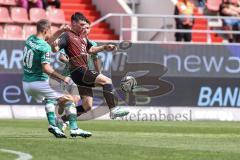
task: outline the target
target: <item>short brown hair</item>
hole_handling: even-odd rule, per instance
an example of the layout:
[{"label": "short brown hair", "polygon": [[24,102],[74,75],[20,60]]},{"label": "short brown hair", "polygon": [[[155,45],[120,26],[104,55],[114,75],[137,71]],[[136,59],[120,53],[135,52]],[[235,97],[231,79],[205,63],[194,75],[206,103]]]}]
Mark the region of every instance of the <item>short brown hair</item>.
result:
[{"label": "short brown hair", "polygon": [[80,12],[75,12],[71,17],[71,21],[74,22],[83,21],[89,24],[90,26],[90,21],[86,18],[84,14]]},{"label": "short brown hair", "polygon": [[49,20],[45,19],[42,19],[38,21],[37,24],[37,32],[40,33],[44,32],[45,30],[50,28],[51,26],[51,24]]}]

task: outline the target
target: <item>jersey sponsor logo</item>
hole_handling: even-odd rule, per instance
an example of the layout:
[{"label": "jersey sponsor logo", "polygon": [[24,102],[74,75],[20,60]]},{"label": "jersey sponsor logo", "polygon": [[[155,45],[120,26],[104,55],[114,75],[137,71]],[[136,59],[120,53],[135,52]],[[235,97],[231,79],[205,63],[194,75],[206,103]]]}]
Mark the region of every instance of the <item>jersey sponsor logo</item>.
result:
[{"label": "jersey sponsor logo", "polygon": [[45,55],[46,60],[50,60],[50,53],[48,51]]}]

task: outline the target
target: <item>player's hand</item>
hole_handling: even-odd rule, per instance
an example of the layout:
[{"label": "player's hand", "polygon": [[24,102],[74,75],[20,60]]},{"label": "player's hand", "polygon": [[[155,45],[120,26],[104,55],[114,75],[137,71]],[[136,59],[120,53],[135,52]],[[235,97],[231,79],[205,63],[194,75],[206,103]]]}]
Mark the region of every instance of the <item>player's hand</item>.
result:
[{"label": "player's hand", "polygon": [[64,80],[65,83],[69,85],[72,85],[74,83],[70,77],[65,77]]},{"label": "player's hand", "polygon": [[106,44],[108,45],[104,45],[104,50],[109,51],[116,51],[117,50],[117,46],[112,44]]},{"label": "player's hand", "polygon": [[60,83],[60,85],[63,90],[69,92],[67,93],[72,93],[74,89],[74,83],[70,77],[65,77],[64,79],[64,83]]}]

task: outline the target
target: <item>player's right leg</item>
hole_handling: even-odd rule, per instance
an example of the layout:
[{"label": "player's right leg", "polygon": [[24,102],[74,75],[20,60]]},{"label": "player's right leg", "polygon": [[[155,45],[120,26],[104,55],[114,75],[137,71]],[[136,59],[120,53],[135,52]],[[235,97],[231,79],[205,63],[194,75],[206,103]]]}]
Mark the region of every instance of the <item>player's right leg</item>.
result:
[{"label": "player's right leg", "polygon": [[78,106],[77,109],[78,116],[91,110],[93,105],[93,91],[91,87],[86,86],[78,85],[78,90],[79,94],[81,97],[82,101],[82,105]]},{"label": "player's right leg", "polygon": [[[91,74],[95,76],[88,76],[90,75],[88,74],[86,74],[86,69],[80,68],[78,68],[71,73],[71,77],[75,84],[77,84],[78,91],[82,101],[82,105],[78,106],[77,109],[78,116],[79,116],[84,113],[88,112],[92,108],[93,104],[93,94],[92,87],[94,87],[95,86],[94,81],[95,83],[95,78],[98,74],[97,72],[91,73]],[[93,74],[97,74],[95,75]]]},{"label": "player's right leg", "polygon": [[115,98],[113,90],[113,86],[112,81],[111,79],[102,74],[99,74],[96,78],[95,82],[97,85],[101,85],[103,88],[103,95],[110,110],[110,118],[114,119],[118,117],[122,117],[128,115],[129,113],[130,112],[119,107],[116,107]]}]

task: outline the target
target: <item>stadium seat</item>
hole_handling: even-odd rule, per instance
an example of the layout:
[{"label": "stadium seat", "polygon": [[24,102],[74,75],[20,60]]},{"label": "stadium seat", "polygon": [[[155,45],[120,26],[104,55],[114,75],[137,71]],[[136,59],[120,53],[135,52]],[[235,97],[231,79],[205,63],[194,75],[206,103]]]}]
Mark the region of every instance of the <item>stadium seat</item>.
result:
[{"label": "stadium seat", "polygon": [[17,1],[18,0],[1,0],[4,1],[4,5],[16,6],[18,4]]},{"label": "stadium seat", "polygon": [[219,11],[220,4],[222,3],[222,0],[207,0],[206,4],[207,8],[211,11]]},{"label": "stadium seat", "polygon": [[0,0],[0,5],[4,5],[5,0]]},{"label": "stadium seat", "polygon": [[49,12],[47,12],[47,15],[50,21],[51,22],[55,24],[64,24],[66,23],[64,14],[63,10],[59,9],[53,9]]},{"label": "stadium seat", "polygon": [[31,35],[36,33],[36,26],[34,25],[24,25],[23,30],[23,34],[25,39],[29,37]]},{"label": "stadium seat", "polygon": [[47,16],[45,10],[41,8],[31,8],[30,11],[30,21],[31,21],[35,23],[41,19],[47,19]]},{"label": "stadium seat", "polygon": [[9,14],[8,9],[4,7],[0,7],[0,23],[11,23],[12,21]]},{"label": "stadium seat", "polygon": [[4,29],[5,35],[6,38],[9,39],[23,39],[22,28],[18,25],[6,25]]},{"label": "stadium seat", "polygon": [[29,19],[28,18],[28,14],[26,9],[24,8],[18,7],[15,7],[11,8],[11,16],[13,21],[19,23],[30,23]]}]

